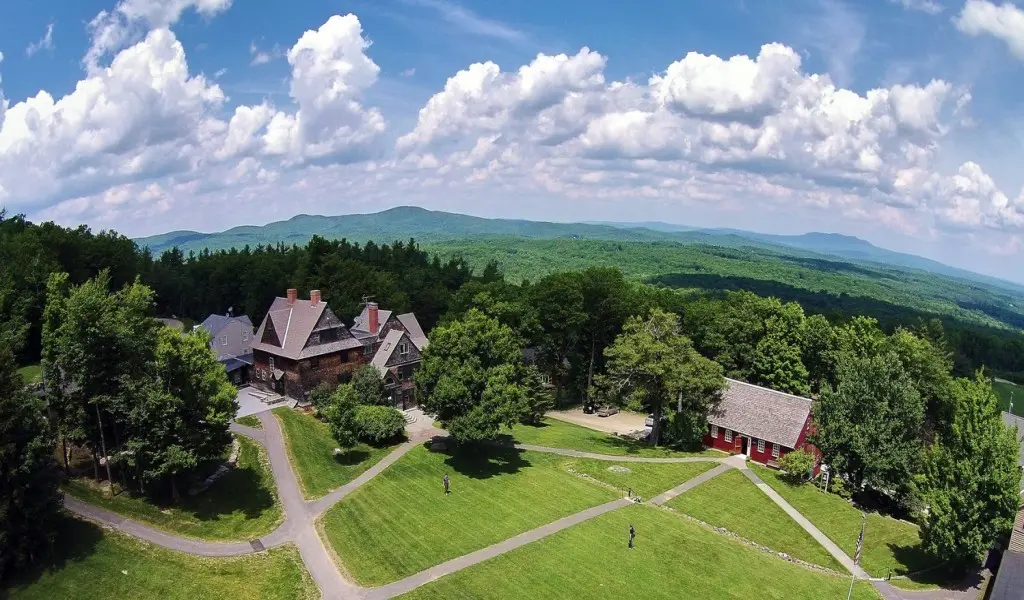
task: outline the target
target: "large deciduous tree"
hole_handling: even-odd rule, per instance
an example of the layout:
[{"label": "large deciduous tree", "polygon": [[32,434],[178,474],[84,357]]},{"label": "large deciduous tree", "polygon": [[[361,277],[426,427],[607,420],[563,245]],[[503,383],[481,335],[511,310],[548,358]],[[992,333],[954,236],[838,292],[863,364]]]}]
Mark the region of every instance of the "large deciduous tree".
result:
[{"label": "large deciduous tree", "polygon": [[458,442],[469,443],[492,439],[497,436],[502,426],[511,427],[528,412],[532,369],[523,364],[521,340],[510,328],[473,308],[461,319],[436,328],[430,333],[430,343],[424,353],[422,362],[414,377],[424,410],[436,416]]},{"label": "large deciduous tree", "polygon": [[332,435],[339,445],[339,449],[346,451],[350,450],[358,444],[358,426],[356,417],[360,404],[355,390],[351,384],[341,384],[335,390],[328,405],[322,412],[325,419],[330,427]]},{"label": "large deciduous tree", "polygon": [[680,333],[679,318],[674,314],[655,309],[646,317],[635,316],[627,319],[622,332],[605,351],[607,373],[599,384],[602,391],[617,403],[640,402],[654,415],[654,426],[648,441],[653,445],[658,445],[661,432],[661,418],[668,408],[675,408],[674,418],[689,425],[685,428],[693,436],[701,434],[706,426],[706,415],[716,405],[725,386],[721,366],[699,354],[689,339]]},{"label": "large deciduous tree", "polygon": [[168,482],[175,502],[180,498],[178,482],[198,465],[219,458],[230,439],[229,425],[237,410],[236,391],[209,345],[209,335],[200,330],[183,335],[172,328],[161,328],[158,333],[156,353],[156,380],[131,408],[129,415],[129,461],[143,482]]},{"label": "large deciduous tree", "polygon": [[24,383],[17,373],[13,353],[5,346],[0,346],[0,466],[0,575],[0,579],[23,568],[46,554],[51,548],[55,538],[55,527],[62,502],[58,487],[59,477],[53,454],[53,436],[44,416],[45,412],[43,404],[24,389]]},{"label": "large deciduous tree", "polygon": [[1019,479],[1017,434],[1003,423],[996,398],[989,381],[980,372],[975,380],[957,379],[949,386],[952,402],[952,421],[941,432],[936,443],[927,454],[923,487],[923,499],[928,509],[924,521],[923,546],[936,556],[964,563],[980,560],[989,547],[1012,527],[1019,500]]},{"label": "large deciduous tree", "polygon": [[803,315],[800,311],[801,320],[794,323],[779,316],[770,316],[765,325],[765,334],[756,346],[752,367],[755,382],[769,388],[788,393],[806,396],[810,394],[809,373],[802,360],[800,332]]},{"label": "large deciduous tree", "polygon": [[149,393],[148,383],[154,379],[156,339],[161,324],[149,316],[154,294],[149,288],[137,282],[110,293],[110,276],[104,272],[78,286],[68,287],[65,274],[54,274],[49,281],[44,339],[43,366],[44,380],[58,410],[61,430],[84,437],[95,457],[99,454],[104,456],[108,480],[112,481],[111,461],[113,451],[122,449],[125,438],[125,422],[131,406],[142,401]]},{"label": "large deciduous tree", "polygon": [[826,386],[813,408],[816,430],[812,441],[822,452],[824,461],[845,477],[858,490],[866,483],[875,489],[892,495],[895,500],[906,505],[913,499],[915,492],[914,475],[920,472],[922,453],[921,431],[924,418],[924,402],[897,356],[891,353],[870,357],[844,356],[840,362],[837,387]]}]

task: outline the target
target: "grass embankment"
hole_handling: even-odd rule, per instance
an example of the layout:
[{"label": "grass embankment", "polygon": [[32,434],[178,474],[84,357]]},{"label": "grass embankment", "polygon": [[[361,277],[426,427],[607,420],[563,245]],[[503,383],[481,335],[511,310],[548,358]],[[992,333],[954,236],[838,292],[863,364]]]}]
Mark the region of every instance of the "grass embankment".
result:
[{"label": "grass embankment", "polygon": [[[451,599],[495,600],[509,598],[551,599],[572,598],[631,600],[706,598],[789,600],[845,600],[851,579],[812,571],[748,547],[739,542],[714,533],[669,512],[647,506],[630,506],[601,516],[429,584],[401,597],[406,600]],[[860,600],[877,600],[878,596],[869,583],[861,582],[854,587],[853,598]],[[627,550],[627,532],[631,523],[637,529],[636,549]]]},{"label": "grass embankment", "polygon": [[320,596],[294,547],[286,546],[256,554],[233,558],[203,558],[162,549],[115,532],[104,530],[93,524],[68,518],[61,526],[61,534],[56,547],[58,556],[42,567],[20,575],[0,590],[0,596],[12,600],[93,600],[99,598],[129,598],[133,600],[194,600],[198,598],[228,598],[240,600],[314,600]]},{"label": "grass embankment", "polygon": [[[327,543],[334,548],[348,573],[362,586],[378,585],[394,581],[455,557],[460,556],[620,496],[616,492],[570,474],[562,467],[565,457],[500,448],[457,454],[436,453],[418,446],[364,486],[342,500],[325,514],[322,524]],[[446,472],[450,476],[452,495],[443,495],[442,479]]]},{"label": "grass embankment", "polygon": [[699,456],[724,457],[723,453],[713,450],[708,450],[697,452],[682,452],[662,447],[651,447],[645,443],[615,436],[553,418],[545,418],[541,425],[516,425],[513,429],[511,436],[505,436],[505,440],[510,442],[514,439],[516,443],[551,447],[618,456],[632,456],[653,458]]},{"label": "grass embankment", "polygon": [[338,445],[331,434],[329,426],[311,415],[287,408],[277,408],[273,412],[280,422],[284,435],[288,453],[304,495],[308,499],[318,498],[354,479],[389,453],[395,446],[378,447],[361,444],[337,457],[332,452]]},{"label": "grass embankment", "polygon": [[673,499],[668,506],[712,525],[724,528],[749,540],[804,561],[826,567],[841,573],[847,572],[827,551],[739,471],[730,470]]},{"label": "grass embankment", "polygon": [[[810,485],[793,486],[782,479],[777,471],[753,465],[754,472],[850,556],[854,556],[862,521],[861,512],[848,502],[834,494],[827,494]],[[860,565],[872,576],[885,577],[890,568],[895,576],[913,573],[935,566],[933,561],[920,549],[920,532],[916,525],[894,519],[875,513],[868,513]],[[893,580],[894,584],[901,585],[900,580]],[[908,584],[917,587],[912,579]],[[923,580],[916,583],[927,585]]]},{"label": "grass embankment", "polygon": [[262,424],[258,417],[254,415],[249,415],[238,418],[234,421],[240,425],[257,429],[262,429]]},{"label": "grass embankment", "polygon": [[[1024,416],[1024,387],[1019,386],[1011,382],[1003,380],[993,380],[993,388],[999,399],[1000,409],[1020,416]],[[1013,405],[1011,410],[1011,399]]]},{"label": "grass embankment", "polygon": [[126,492],[110,497],[89,478],[72,479],[64,485],[65,491],[75,497],[145,524],[176,534],[195,538],[221,541],[254,539],[273,531],[282,521],[283,513],[276,494],[276,489],[265,452],[260,445],[239,435],[239,455],[236,467],[206,490],[195,496],[184,494],[178,506],[159,506],[145,499]]}]

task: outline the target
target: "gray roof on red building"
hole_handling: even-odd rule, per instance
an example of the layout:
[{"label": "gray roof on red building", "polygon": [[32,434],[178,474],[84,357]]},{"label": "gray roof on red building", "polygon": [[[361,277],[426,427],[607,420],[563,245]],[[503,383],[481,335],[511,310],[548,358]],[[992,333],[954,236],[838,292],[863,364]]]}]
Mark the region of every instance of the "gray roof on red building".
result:
[{"label": "gray roof on red building", "polygon": [[760,439],[789,448],[795,448],[800,435],[811,411],[812,400],[735,380],[727,379],[727,388],[723,393],[719,407],[708,416],[708,423],[754,438]]}]

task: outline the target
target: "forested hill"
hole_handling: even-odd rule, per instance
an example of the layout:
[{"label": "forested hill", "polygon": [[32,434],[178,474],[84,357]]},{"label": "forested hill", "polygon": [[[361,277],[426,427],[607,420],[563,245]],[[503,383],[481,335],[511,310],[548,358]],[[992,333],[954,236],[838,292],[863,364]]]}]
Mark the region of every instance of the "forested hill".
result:
[{"label": "forested hill", "polygon": [[859,262],[868,262],[923,270],[938,274],[1001,287],[1024,294],[1024,286],[948,266],[933,260],[880,248],[856,237],[816,232],[793,236],[764,234],[732,229],[700,229],[658,222],[630,223],[560,223],[504,219],[490,219],[407,206],[394,208],[377,213],[328,216],[299,215],[287,220],[260,226],[243,226],[216,233],[178,231],[134,240],[142,247],[148,247],[156,255],[176,245],[186,254],[190,251],[215,250],[281,243],[303,245],[315,234],[330,239],[346,238],[354,242],[371,241],[385,243],[413,238],[422,243],[481,237],[508,236],[530,239],[589,239],[615,241],[666,241],[687,244],[703,244],[732,248],[753,247],[786,254],[807,255],[814,254],[838,257]]}]

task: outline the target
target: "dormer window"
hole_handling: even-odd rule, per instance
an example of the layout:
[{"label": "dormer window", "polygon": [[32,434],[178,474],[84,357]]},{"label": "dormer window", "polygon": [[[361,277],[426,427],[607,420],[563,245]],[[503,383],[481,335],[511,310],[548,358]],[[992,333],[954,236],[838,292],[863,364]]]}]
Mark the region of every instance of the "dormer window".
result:
[{"label": "dormer window", "polygon": [[368,356],[372,355],[373,351],[373,345],[371,342],[370,344],[366,344],[363,348],[363,352],[364,356]]},{"label": "dormer window", "polygon": [[399,346],[399,352],[401,356],[405,356],[409,354],[409,350],[408,343],[406,342],[402,342]]}]

